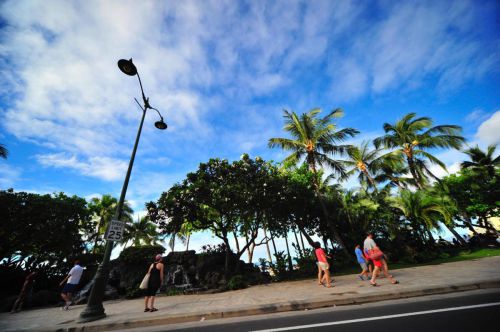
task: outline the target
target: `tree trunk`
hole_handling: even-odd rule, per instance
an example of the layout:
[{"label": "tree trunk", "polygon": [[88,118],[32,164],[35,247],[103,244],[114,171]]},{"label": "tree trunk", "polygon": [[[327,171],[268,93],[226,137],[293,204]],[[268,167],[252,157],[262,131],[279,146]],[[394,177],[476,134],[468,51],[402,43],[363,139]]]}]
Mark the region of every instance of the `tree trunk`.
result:
[{"label": "tree trunk", "polygon": [[463,221],[466,226],[473,234],[474,235],[478,235],[478,234],[473,225],[471,219],[467,213],[465,211],[463,214]]},{"label": "tree trunk", "polygon": [[293,265],[290,253],[290,251],[288,243],[287,235],[285,233],[285,237],[284,235],[287,251],[288,255],[288,259],[289,271],[293,271]]},{"label": "tree trunk", "polygon": [[[266,241],[266,248],[268,256],[269,262],[272,263],[272,258],[269,245],[269,240]],[[263,227],[264,235],[267,240],[267,233],[266,227]]]},{"label": "tree trunk", "polygon": [[295,229],[293,228],[292,227],[292,231],[294,235],[296,242],[296,247],[298,250],[299,257],[302,257],[302,251],[301,251],[299,242],[297,234]]},{"label": "tree trunk", "polygon": [[[313,184],[314,189],[319,199],[320,204],[324,215],[325,216],[325,220],[330,227],[337,241],[342,248],[346,255],[349,256],[349,253],[340,235],[337,230],[335,225],[330,221],[330,217],[326,206],[322,196],[320,192],[320,187],[317,178],[317,173],[316,168],[314,163],[308,163],[314,175]],[[312,239],[311,244],[312,246]]]},{"label": "tree trunk", "polygon": [[190,237],[191,234],[187,234],[186,249],[186,251],[189,251],[189,247]]},{"label": "tree trunk", "polygon": [[420,177],[417,174],[414,161],[412,157],[407,156],[407,160],[410,171],[410,172],[412,175],[418,188],[419,189],[423,189],[423,185],[422,185]]},{"label": "tree trunk", "polygon": [[449,226],[446,224],[444,224],[447,229],[451,232],[461,245],[466,245],[466,241],[456,232],[453,226]]},{"label": "tree trunk", "polygon": [[277,250],[273,234],[271,232],[271,241],[273,246],[274,252],[275,258],[277,254]]},{"label": "tree trunk", "polygon": [[302,249],[303,253],[305,253],[305,249],[303,237],[302,233],[299,231],[300,240],[301,240]]},{"label": "tree trunk", "polygon": [[235,241],[236,249],[238,253],[240,250],[239,242],[237,237],[236,232],[233,231],[232,233],[234,237]]},{"label": "tree trunk", "polygon": [[96,233],[95,236],[94,246],[92,252],[94,254],[96,253],[97,245],[99,238],[100,232],[100,228],[102,224],[103,220],[102,216],[99,220],[97,227]]}]

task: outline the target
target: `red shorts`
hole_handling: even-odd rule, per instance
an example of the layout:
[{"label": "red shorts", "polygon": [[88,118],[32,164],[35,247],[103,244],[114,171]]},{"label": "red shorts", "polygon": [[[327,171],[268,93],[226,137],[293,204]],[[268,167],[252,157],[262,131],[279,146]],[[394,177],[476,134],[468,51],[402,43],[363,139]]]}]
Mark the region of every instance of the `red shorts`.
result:
[{"label": "red shorts", "polygon": [[372,260],[374,264],[375,267],[381,267],[383,266],[382,259],[375,259],[377,260]]}]

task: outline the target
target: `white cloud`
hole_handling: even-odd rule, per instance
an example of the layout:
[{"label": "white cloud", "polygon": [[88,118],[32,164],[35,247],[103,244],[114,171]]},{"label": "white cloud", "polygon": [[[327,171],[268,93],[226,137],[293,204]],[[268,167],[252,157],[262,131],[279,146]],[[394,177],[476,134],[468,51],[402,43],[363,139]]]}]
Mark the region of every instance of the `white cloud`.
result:
[{"label": "white cloud", "polygon": [[4,161],[0,160],[0,188],[2,189],[6,189],[14,187],[15,183],[20,180],[22,172],[18,167],[15,167],[8,164]]},{"label": "white cloud", "polygon": [[500,144],[500,111],[496,111],[491,117],[486,120],[480,125],[476,134],[476,137],[487,144]]},{"label": "white cloud", "polygon": [[105,180],[112,181],[123,179],[128,165],[127,163],[123,161],[105,157],[91,157],[86,161],[81,161],[74,155],[70,155],[63,153],[56,153],[54,154],[40,154],[35,156],[39,163],[46,167],[65,168],[75,170],[81,172],[82,174],[98,178]]}]

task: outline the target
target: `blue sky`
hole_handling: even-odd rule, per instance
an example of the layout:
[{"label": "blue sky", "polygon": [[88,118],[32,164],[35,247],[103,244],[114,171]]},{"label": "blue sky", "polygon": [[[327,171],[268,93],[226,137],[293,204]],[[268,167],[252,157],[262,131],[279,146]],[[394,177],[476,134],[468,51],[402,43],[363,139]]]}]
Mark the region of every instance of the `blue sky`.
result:
[{"label": "blue sky", "polygon": [[[42,193],[63,192],[88,198],[105,194],[119,195],[141,114],[132,98],[141,96],[137,80],[121,73],[115,63],[122,58],[134,58],[152,105],[160,110],[169,126],[165,132],[153,127],[158,116],[152,111],[147,116],[127,196],[136,212],[143,211],[144,202],[157,199],[160,194],[211,157],[238,159],[243,152],[280,162],[284,153],[266,148],[269,137],[283,137],[282,109],[303,113],[317,106],[326,111],[339,107],[346,111],[338,126],[357,128],[362,133],[350,142],[355,143],[381,135],[383,122],[393,122],[409,112],[432,117],[436,124],[460,124],[470,144],[486,145],[500,142],[499,81],[499,5],[496,1],[159,1],[26,1],[2,1],[0,8],[0,142],[6,144],[10,152],[8,160],[0,160],[0,188]],[[453,173],[464,156],[459,151],[437,152]]]}]

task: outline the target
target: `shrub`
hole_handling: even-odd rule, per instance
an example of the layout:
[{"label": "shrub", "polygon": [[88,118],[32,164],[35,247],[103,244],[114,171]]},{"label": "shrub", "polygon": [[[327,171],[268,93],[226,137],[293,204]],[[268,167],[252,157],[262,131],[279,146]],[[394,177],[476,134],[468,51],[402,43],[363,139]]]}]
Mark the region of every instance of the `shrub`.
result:
[{"label": "shrub", "polygon": [[230,290],[233,290],[242,289],[247,287],[247,285],[244,280],[242,275],[236,275],[232,277],[231,278],[227,284],[227,288]]},{"label": "shrub", "polygon": [[136,286],[137,287],[128,287],[126,290],[125,296],[127,299],[131,299],[136,298],[143,296],[144,291],[140,289]]},{"label": "shrub", "polygon": [[274,255],[276,259],[276,263],[270,263],[269,266],[272,271],[272,277],[273,281],[281,281],[287,279],[289,276],[289,272],[287,269],[287,265],[288,255],[283,251],[279,251]]},{"label": "shrub", "polygon": [[165,248],[159,244],[154,246],[144,246],[128,247],[122,251],[119,257],[119,261],[127,265],[146,265],[152,262],[154,258],[157,254],[165,252]]}]

